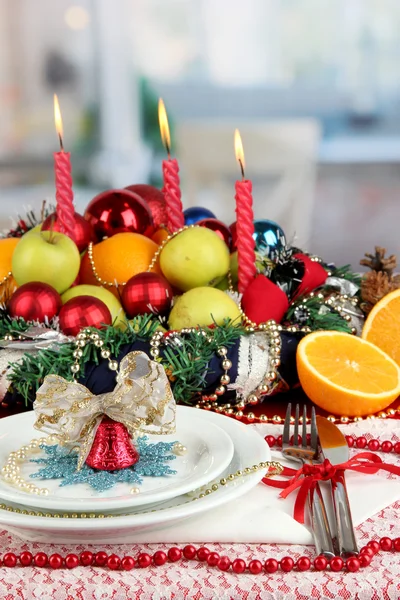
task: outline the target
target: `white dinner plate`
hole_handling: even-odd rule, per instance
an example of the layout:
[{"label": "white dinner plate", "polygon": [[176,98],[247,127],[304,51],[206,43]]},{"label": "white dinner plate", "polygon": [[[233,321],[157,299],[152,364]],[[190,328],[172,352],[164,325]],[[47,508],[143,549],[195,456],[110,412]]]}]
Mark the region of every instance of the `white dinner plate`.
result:
[{"label": "white dinner plate", "polygon": [[[181,407],[177,407],[176,422],[176,433],[164,436],[148,435],[150,443],[180,441],[187,449],[187,453],[167,463],[170,468],[176,470],[176,474],[157,477],[142,476],[143,484],[118,483],[112,488],[100,493],[96,491],[87,483],[76,484],[60,487],[61,479],[30,479],[29,475],[38,471],[43,465],[26,461],[20,465],[20,474],[24,479],[35,483],[38,487],[47,488],[50,492],[48,496],[37,496],[19,489],[0,478],[0,498],[7,501],[44,510],[79,512],[107,512],[159,503],[183,494],[201,486],[220,475],[232,460],[234,450],[232,441],[229,435],[215,423],[206,418],[206,413],[195,410],[188,411]],[[38,437],[38,432],[32,427],[36,416],[31,412],[0,419],[0,469],[5,462],[9,453],[29,443],[31,439]],[[131,487],[136,487],[141,491],[134,495],[130,493]],[[35,453],[30,458],[36,458],[40,455]]]},{"label": "white dinner plate", "polygon": [[[175,498],[158,506],[152,510],[139,509],[120,516],[109,518],[75,519],[42,517],[20,514],[0,509],[0,524],[7,530],[25,540],[58,543],[86,543],[90,544],[123,543],[134,542],[136,532],[149,532],[162,526],[169,526],[174,523],[215,508],[242,496],[258,484],[265,473],[262,469],[245,476],[238,478],[224,486],[220,485],[217,491],[193,502],[190,495],[186,494]],[[213,413],[203,412],[203,418],[211,425],[216,425],[225,431],[233,441],[234,451],[232,460],[223,474],[219,478],[262,462],[271,460],[270,448],[263,438],[253,427],[242,424],[233,419]],[[179,407],[179,413],[188,419],[195,419],[198,409],[186,407]]]}]

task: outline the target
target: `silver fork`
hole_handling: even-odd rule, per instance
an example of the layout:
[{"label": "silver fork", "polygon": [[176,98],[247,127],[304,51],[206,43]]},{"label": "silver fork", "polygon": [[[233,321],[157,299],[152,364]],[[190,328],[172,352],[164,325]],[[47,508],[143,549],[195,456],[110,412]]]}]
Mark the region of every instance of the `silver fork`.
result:
[{"label": "silver fork", "polygon": [[[307,445],[307,409],[304,405],[303,412],[301,444],[299,447],[299,404],[296,405],[294,426],[293,445],[290,444],[291,408],[291,404],[288,404],[283,431],[282,446],[282,454],[292,461],[303,464],[311,464],[318,461],[318,435],[316,421],[315,409],[312,407],[311,420],[311,435],[310,446]],[[308,502],[314,539],[317,555],[322,554],[329,558],[335,556],[334,546],[324,503],[319,484],[317,481],[315,488],[311,490],[308,496]]]}]

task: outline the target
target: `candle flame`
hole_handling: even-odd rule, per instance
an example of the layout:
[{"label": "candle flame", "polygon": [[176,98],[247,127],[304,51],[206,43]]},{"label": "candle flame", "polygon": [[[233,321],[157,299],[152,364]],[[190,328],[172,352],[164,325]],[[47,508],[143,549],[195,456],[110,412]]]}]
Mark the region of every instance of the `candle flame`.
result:
[{"label": "candle flame", "polygon": [[160,97],[158,105],[158,113],[161,136],[162,141],[168,153],[170,153],[170,134],[167,115],[164,103]]},{"label": "candle flame", "polygon": [[240,133],[238,129],[236,129],[234,135],[234,141],[235,155],[237,160],[238,160],[242,173],[243,179],[244,177],[244,173],[245,163],[243,146],[241,137]]},{"label": "candle flame", "polygon": [[54,113],[55,125],[58,136],[59,137],[60,143],[61,148],[63,148],[63,141],[62,143],[63,135],[63,126],[60,108],[58,98],[56,94],[54,94]]}]

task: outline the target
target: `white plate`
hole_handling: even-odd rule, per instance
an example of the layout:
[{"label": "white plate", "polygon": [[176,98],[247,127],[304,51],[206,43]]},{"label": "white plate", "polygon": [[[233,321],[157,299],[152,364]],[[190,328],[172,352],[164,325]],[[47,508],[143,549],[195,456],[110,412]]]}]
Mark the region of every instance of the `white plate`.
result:
[{"label": "white plate", "polygon": [[[26,461],[21,466],[21,476],[40,487],[49,489],[49,496],[36,496],[18,489],[0,478],[0,496],[3,500],[45,510],[80,512],[107,512],[159,503],[183,494],[206,484],[211,480],[219,476],[232,460],[234,448],[230,436],[216,424],[207,419],[205,412],[181,410],[185,407],[177,407],[177,426],[175,434],[163,436],[149,435],[149,442],[167,442],[178,441],[187,447],[187,453],[183,456],[178,456],[168,465],[178,473],[161,477],[150,477],[144,476],[142,485],[119,483],[109,490],[100,493],[95,491],[88,483],[60,487],[61,479],[47,480],[29,478],[30,474],[38,471],[43,465]],[[29,443],[31,439],[37,438],[38,433],[33,427],[35,415],[31,412],[0,419],[0,466],[4,464],[9,453]],[[139,487],[140,493],[134,495],[130,494],[131,487]],[[36,453],[32,458],[38,458]]]},{"label": "white plate", "polygon": [[[177,497],[151,511],[145,512],[134,511],[130,514],[106,519],[75,519],[40,517],[13,513],[0,509],[0,524],[7,530],[25,540],[58,543],[86,543],[90,544],[127,543],[135,541],[135,532],[149,532],[149,542],[151,537],[151,531],[160,527],[169,525],[220,506],[243,495],[258,484],[265,473],[261,470],[249,475],[239,478],[225,486],[220,486],[216,492],[193,502],[188,495]],[[234,454],[231,462],[221,477],[261,462],[271,460],[271,456],[269,446],[255,429],[224,416],[205,412],[204,417],[210,425],[215,424],[221,427],[232,439],[234,446]],[[191,419],[196,418],[196,408],[179,407],[180,413]]]}]

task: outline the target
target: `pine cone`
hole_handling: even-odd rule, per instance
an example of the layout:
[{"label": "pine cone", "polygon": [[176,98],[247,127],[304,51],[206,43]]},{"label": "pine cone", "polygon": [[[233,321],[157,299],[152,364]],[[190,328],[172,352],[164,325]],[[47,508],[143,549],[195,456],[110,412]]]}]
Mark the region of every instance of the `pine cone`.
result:
[{"label": "pine cone", "polygon": [[361,283],[361,295],[362,301],[361,308],[367,315],[376,303],[387,294],[396,289],[400,288],[400,275],[393,277],[386,272],[374,270],[366,274]]},{"label": "pine cone", "polygon": [[360,265],[369,267],[374,271],[383,272],[387,273],[390,278],[393,272],[397,265],[396,257],[392,255],[387,258],[385,258],[386,249],[382,247],[376,246],[375,249],[375,255],[369,253],[365,253],[365,258],[360,261]]}]

